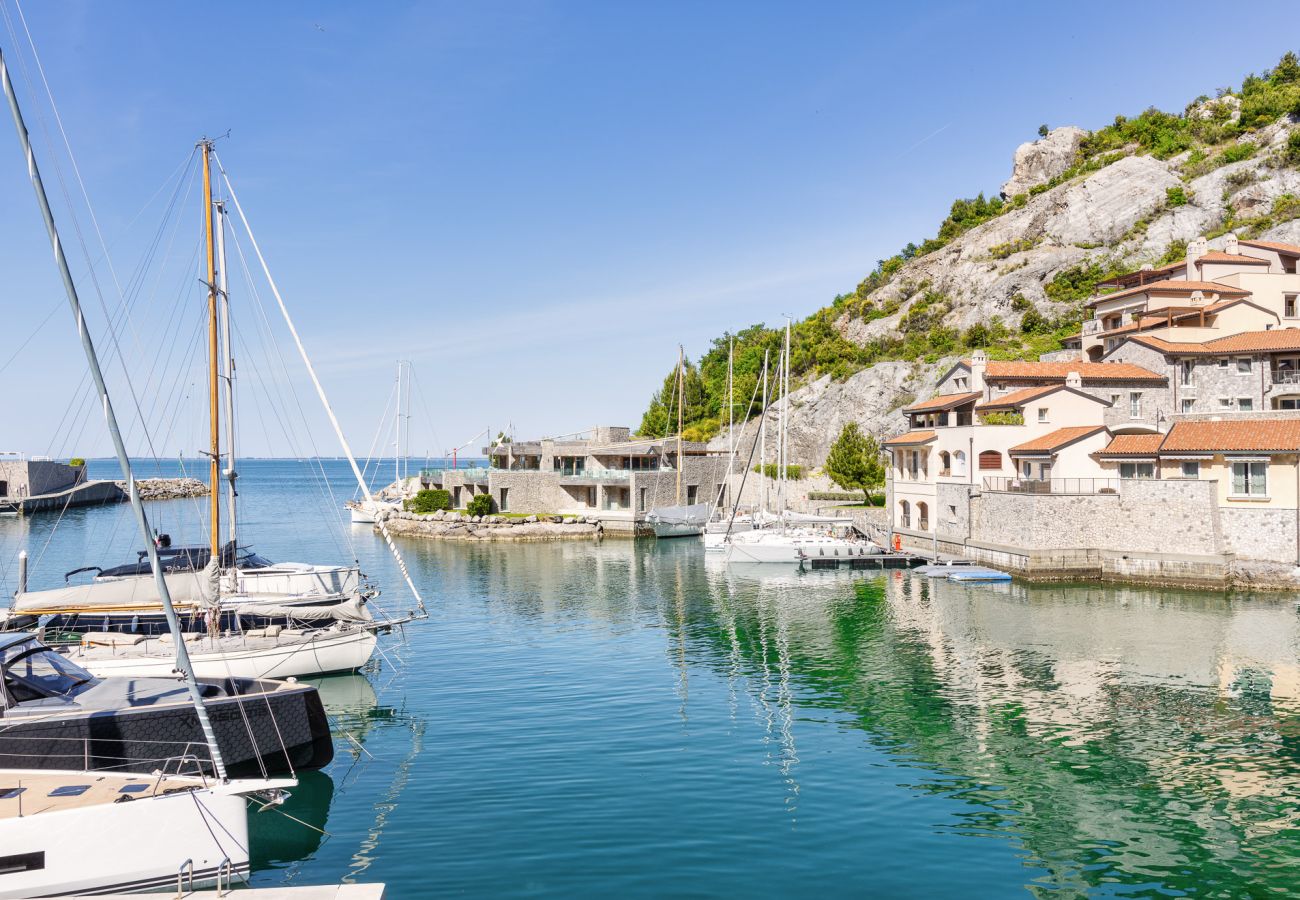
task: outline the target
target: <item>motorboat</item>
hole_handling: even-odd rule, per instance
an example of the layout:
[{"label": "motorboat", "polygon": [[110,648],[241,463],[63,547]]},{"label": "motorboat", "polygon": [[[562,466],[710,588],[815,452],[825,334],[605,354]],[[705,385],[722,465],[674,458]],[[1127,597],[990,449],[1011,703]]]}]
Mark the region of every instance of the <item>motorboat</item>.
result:
[{"label": "motorboat", "polygon": [[[189,691],[179,677],[99,677],[29,635],[13,635],[0,648],[0,768],[47,769],[130,770],[211,774],[211,759]],[[334,757],[328,719],[316,688],[308,684],[289,681],[229,677],[199,679],[199,690],[230,777],[264,777],[321,768]]]}]

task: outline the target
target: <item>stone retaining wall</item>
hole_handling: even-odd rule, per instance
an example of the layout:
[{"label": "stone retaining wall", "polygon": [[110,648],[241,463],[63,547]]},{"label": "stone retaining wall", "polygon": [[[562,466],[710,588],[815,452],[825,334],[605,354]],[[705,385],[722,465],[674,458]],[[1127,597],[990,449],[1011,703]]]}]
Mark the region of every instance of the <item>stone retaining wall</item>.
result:
[{"label": "stone retaining wall", "polygon": [[601,522],[584,518],[568,517],[540,517],[532,516],[522,519],[494,515],[484,516],[469,516],[452,512],[426,515],[404,512],[393,512],[383,515],[383,521],[390,533],[419,537],[450,540],[489,541],[536,541],[598,539],[605,533]]}]

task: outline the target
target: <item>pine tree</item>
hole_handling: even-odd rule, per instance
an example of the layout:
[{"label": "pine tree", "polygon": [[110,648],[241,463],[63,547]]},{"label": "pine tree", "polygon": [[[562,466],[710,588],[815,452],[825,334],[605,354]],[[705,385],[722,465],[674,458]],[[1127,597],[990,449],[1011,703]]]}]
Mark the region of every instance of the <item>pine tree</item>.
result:
[{"label": "pine tree", "polygon": [[869,502],[870,491],[882,485],[885,479],[885,470],[880,455],[879,445],[874,436],[863,434],[856,422],[848,422],[830,449],[824,470],[834,483],[847,490],[863,490],[865,502]]}]

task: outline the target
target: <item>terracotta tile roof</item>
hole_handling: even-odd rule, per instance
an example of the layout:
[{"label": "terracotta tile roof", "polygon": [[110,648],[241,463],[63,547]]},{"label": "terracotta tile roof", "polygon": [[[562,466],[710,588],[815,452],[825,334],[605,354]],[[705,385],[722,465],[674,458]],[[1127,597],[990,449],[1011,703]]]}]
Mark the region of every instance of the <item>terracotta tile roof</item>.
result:
[{"label": "terracotta tile roof", "polygon": [[1232,421],[1228,420],[1179,422],[1174,424],[1160,447],[1161,453],[1194,452],[1232,452],[1236,451],[1275,452],[1300,452],[1300,419],[1252,419]]},{"label": "terracotta tile roof", "polygon": [[1289,244],[1281,242],[1253,240],[1239,240],[1239,244],[1271,250],[1289,255],[1300,255],[1300,245]]},{"label": "terracotta tile roof", "polygon": [[1300,350],[1300,328],[1287,328],[1275,330],[1244,332],[1204,342],[1179,342],[1149,335],[1133,336],[1131,340],[1172,355],[1223,355],[1237,353],[1252,353]]},{"label": "terracotta tile roof", "polygon": [[910,431],[887,440],[883,442],[883,446],[908,446],[919,445],[931,442],[937,438],[937,433],[933,431]]},{"label": "terracotta tile roof", "polygon": [[1016,455],[1034,453],[1052,453],[1081,439],[1106,430],[1101,424],[1092,426],[1080,426],[1061,428],[1032,440],[1010,448],[1009,454]]},{"label": "terracotta tile roof", "polygon": [[987,411],[1003,409],[1015,409],[1036,398],[1061,390],[1062,386],[1058,384],[1022,389],[980,404],[975,407],[976,411]]},{"label": "terracotta tile roof", "polygon": [[1126,434],[1114,435],[1108,445],[1095,455],[1102,457],[1156,456],[1165,435],[1160,433],[1151,434]]},{"label": "terracotta tile roof", "polygon": [[1096,383],[1142,381],[1167,381],[1166,377],[1131,363],[1103,363],[1076,361],[1039,362],[1021,361],[989,361],[987,365],[985,375],[986,379],[1047,381],[1064,382],[1070,372],[1077,372],[1084,383]]},{"label": "terracotta tile roof", "polygon": [[1269,265],[1268,261],[1254,257],[1232,254],[1220,251],[1210,251],[1197,258],[1195,263],[1227,263],[1253,265]]},{"label": "terracotta tile roof", "polygon": [[948,410],[980,397],[981,392],[968,392],[954,394],[940,395],[904,408],[904,412],[920,412]]},{"label": "terracotta tile roof", "polygon": [[1186,259],[1155,268],[1136,270],[1119,275],[1098,283],[1098,286],[1119,286],[1131,282],[1135,279],[1144,279],[1148,276],[1165,275],[1171,274],[1181,268],[1186,268]]},{"label": "terracotta tile roof", "polygon": [[1143,293],[1174,294],[1190,294],[1199,290],[1204,294],[1215,294],[1226,297],[1248,296],[1250,291],[1216,282],[1185,280],[1161,280],[1094,297],[1086,306],[1093,307],[1099,303]]}]

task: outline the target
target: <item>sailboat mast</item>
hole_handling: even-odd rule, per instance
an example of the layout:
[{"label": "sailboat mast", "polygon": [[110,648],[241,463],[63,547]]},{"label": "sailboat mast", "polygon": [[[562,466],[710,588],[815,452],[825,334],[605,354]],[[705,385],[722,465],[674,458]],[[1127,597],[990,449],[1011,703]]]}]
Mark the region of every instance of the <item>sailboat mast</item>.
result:
[{"label": "sailboat mast", "polygon": [[767,448],[768,377],[770,350],[765,349],[763,366],[762,399],[759,430],[760,434],[760,505],[765,514],[768,510],[768,487],[766,470]]},{"label": "sailboat mast", "polygon": [[89,328],[84,319],[82,309],[35,158],[29,137],[3,55],[0,49],[0,86],[6,96],[28,168],[29,175],[52,247],[55,258],[105,419],[126,484],[130,503],[152,572],[175,648],[177,668],[183,677],[210,753],[216,775],[222,781],[227,780],[224,762],[200,693],[159,559],[145,511],[134,477],[130,460],[107,389]]},{"label": "sailboat mast", "polygon": [[228,538],[232,545],[236,542],[237,523],[236,506],[236,480],[238,476],[235,467],[235,424],[233,382],[234,372],[233,347],[225,239],[227,212],[224,201],[217,201],[215,205],[217,220],[216,234],[218,263],[217,276],[221,305],[222,333],[221,338],[224,346],[223,365],[224,408],[226,423],[226,451],[228,463],[224,474],[227,485],[227,504]]},{"label": "sailboat mast", "polygon": [[397,366],[397,399],[395,411],[395,420],[394,467],[395,481],[400,483],[401,479],[400,461],[401,443],[402,399],[402,363],[399,359]]},{"label": "sailboat mast", "polygon": [[220,427],[219,404],[219,348],[214,225],[211,177],[211,142],[203,139],[200,143],[202,153],[205,233],[206,242],[208,305],[209,406],[210,420],[210,549],[212,559],[220,560]]},{"label": "sailboat mast", "polygon": [[683,359],[684,354],[683,347],[679,344],[678,381],[678,405],[676,479],[676,504],[681,506],[681,490],[683,455],[682,433],[683,427],[684,388]]}]

